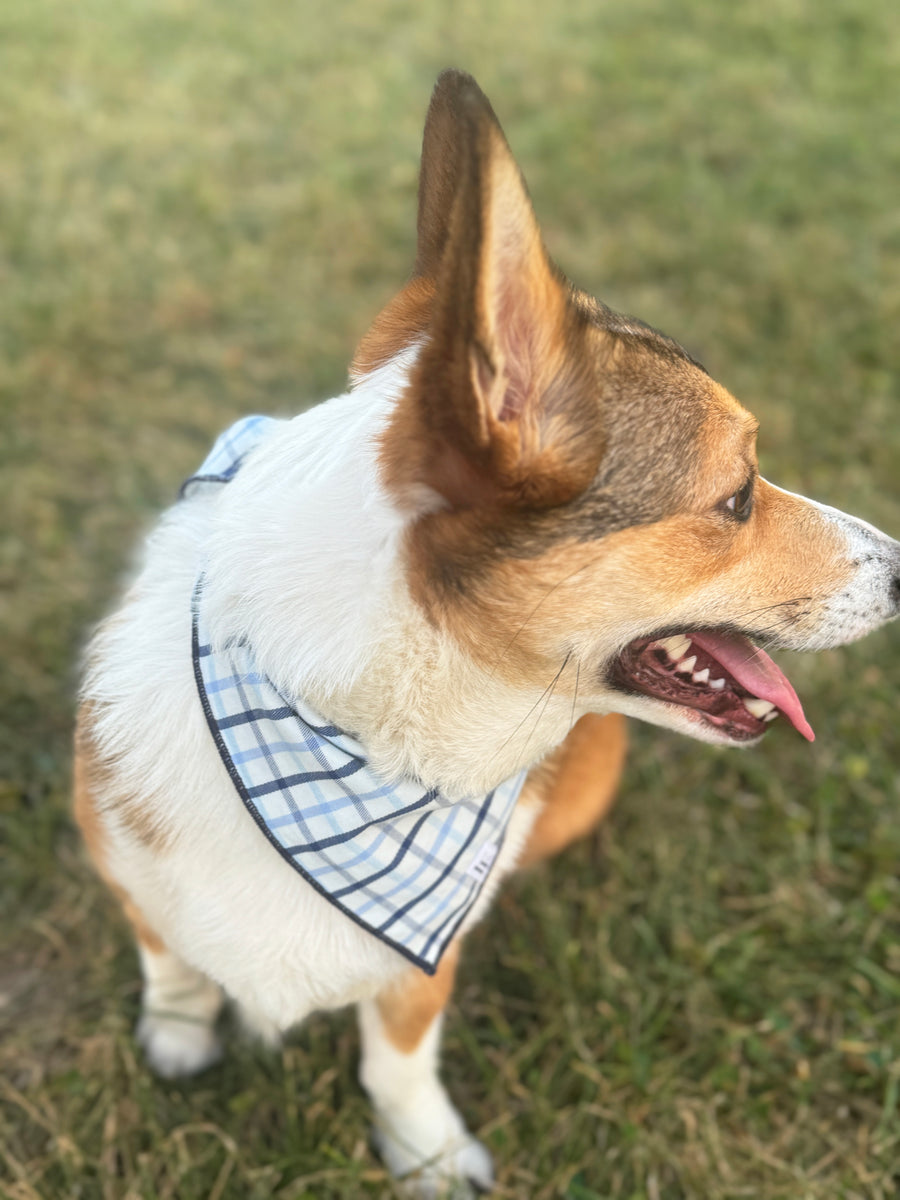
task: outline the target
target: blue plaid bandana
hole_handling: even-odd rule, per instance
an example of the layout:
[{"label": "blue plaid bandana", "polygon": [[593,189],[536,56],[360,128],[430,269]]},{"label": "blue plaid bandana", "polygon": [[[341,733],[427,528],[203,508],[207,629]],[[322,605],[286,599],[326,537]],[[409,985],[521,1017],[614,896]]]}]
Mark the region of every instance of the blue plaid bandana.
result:
[{"label": "blue plaid bandana", "polygon": [[[290,705],[256,666],[251,647],[242,641],[213,646],[204,617],[202,575],[193,597],[193,665],[199,696],[215,745],[244,804],[272,845],[316,890],[358,924],[388,944],[429,975],[434,973],[443,953],[478,896],[496,858],[527,772],[523,771],[483,796],[452,802],[412,779],[384,780],[371,769],[361,745],[305,705]],[[250,416],[222,434],[198,472],[183,485],[182,495],[191,494],[198,485],[225,483],[234,476],[242,460],[274,423],[270,418]]]}]

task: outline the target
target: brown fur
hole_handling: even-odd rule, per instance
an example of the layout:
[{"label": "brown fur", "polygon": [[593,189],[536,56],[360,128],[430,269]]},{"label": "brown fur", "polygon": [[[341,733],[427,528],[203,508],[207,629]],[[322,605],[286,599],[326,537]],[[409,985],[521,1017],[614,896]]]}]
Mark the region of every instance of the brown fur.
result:
[{"label": "brown fur", "polygon": [[[552,678],[564,655],[562,634],[569,636],[583,623],[585,631],[641,615],[644,633],[665,630],[678,606],[702,587],[708,591],[705,615],[694,607],[694,626],[739,624],[746,632],[777,636],[775,617],[796,635],[814,627],[822,603],[848,582],[855,565],[843,554],[841,531],[805,502],[757,480],[752,514],[747,522],[736,522],[723,504],[756,469],[751,440],[755,422],[731,400],[731,409],[711,410],[694,454],[686,458],[682,483],[687,497],[676,513],[590,539],[574,537],[565,512],[555,512],[557,530],[544,537],[538,526],[528,542],[525,522],[513,512],[508,521],[519,522],[518,539],[509,547],[485,514],[447,510],[425,516],[412,531],[409,552],[411,586],[422,607],[490,672],[498,671],[513,682],[534,681],[537,670]],[[498,652],[496,628],[514,628],[515,636]],[[633,579],[644,580],[640,595],[634,596]],[[562,690],[573,685],[574,675],[559,680]]]},{"label": "brown fur", "polygon": [[108,780],[108,772],[98,758],[90,732],[90,709],[84,706],[80,714],[75,736],[75,748],[73,768],[73,812],[89,854],[98,872],[116,896],[139,941],[152,952],[161,953],[165,948],[163,942],[147,923],[127,892],[111,875],[108,864],[108,845],[98,801],[98,793]]},{"label": "brown fur", "polygon": [[[725,501],[755,475],[754,419],[671,339],[630,318],[621,317],[567,284],[546,256],[523,183],[489,104],[471,80],[455,75],[438,83],[426,123],[419,205],[419,248],[414,279],[377,319],[357,354],[357,371],[378,364],[427,333],[410,381],[383,438],[379,462],[385,483],[401,504],[425,510],[408,533],[408,576],[415,595],[434,621],[452,632],[494,669],[497,651],[484,629],[502,616],[507,626],[527,624],[536,605],[541,605],[540,625],[552,627],[552,609],[592,608],[593,584],[620,550],[614,535],[625,533],[629,565],[646,553],[646,579],[663,573],[669,599],[732,569],[740,556],[766,590],[774,575],[795,578],[790,593],[770,597],[778,604],[816,593],[815,580],[780,571],[781,562],[797,551],[780,522],[756,517],[743,527],[725,511]],[[503,660],[503,668],[519,677],[523,639]],[[760,511],[787,503],[760,483]],[[832,538],[817,517],[810,545]]]},{"label": "brown fur", "polygon": [[78,712],[75,739],[75,761],[82,772],[91,797],[91,809],[86,819],[102,832],[101,809],[114,810],[117,818],[135,837],[142,845],[157,851],[163,850],[167,843],[167,834],[153,817],[152,800],[145,795],[129,792],[118,780],[114,764],[103,758],[94,735],[94,715],[90,705],[82,705]]},{"label": "brown fur", "polygon": [[560,747],[529,773],[520,803],[539,803],[541,808],[517,866],[526,867],[556,854],[574,841],[590,832],[607,814],[613,803],[624,763],[627,747],[626,721],[619,713],[602,716],[587,714],[578,721]]},{"label": "brown fur", "polygon": [[385,364],[417,340],[426,330],[430,321],[434,291],[434,281],[417,276],[381,311],[358,345],[350,369],[351,378],[357,379]]},{"label": "brown fur", "polygon": [[437,1016],[443,1011],[451,996],[459,954],[459,942],[454,942],[446,950],[433,976],[428,976],[416,969],[409,970],[397,981],[377,995],[377,1005],[387,1036],[396,1049],[404,1053],[413,1053]]},{"label": "brown fur", "polygon": [[[458,508],[519,505],[539,508],[569,500],[586,486],[596,470],[601,442],[588,359],[577,350],[587,324],[583,314],[567,303],[567,287],[545,254],[522,180],[489,103],[476,85],[443,87],[438,83],[426,123],[420,191],[418,276],[434,281],[428,335],[410,385],[385,437],[380,467],[388,485],[401,499],[418,499],[423,485]],[[397,325],[389,311],[367,343],[366,359],[382,359]]]}]

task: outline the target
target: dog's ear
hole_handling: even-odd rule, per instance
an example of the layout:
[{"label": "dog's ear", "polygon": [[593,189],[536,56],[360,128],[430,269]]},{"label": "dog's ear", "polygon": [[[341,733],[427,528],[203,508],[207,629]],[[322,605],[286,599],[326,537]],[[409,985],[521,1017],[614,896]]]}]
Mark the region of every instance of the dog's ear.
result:
[{"label": "dog's ear", "polygon": [[386,438],[388,481],[415,491],[425,485],[456,508],[491,503],[541,507],[561,503],[582,491],[593,477],[602,451],[595,367],[587,346],[586,318],[570,303],[568,285],[548,259],[522,177],[489,102],[469,75],[446,71],[437,82],[426,123],[419,197],[417,276],[431,293],[429,324],[411,382]]},{"label": "dog's ear", "polygon": [[499,123],[487,98],[470,75],[456,70],[446,70],[439,76],[431,97],[423,134],[418,193],[416,276],[436,277],[440,267],[447,241],[454,204],[465,169],[466,134],[477,109],[481,119],[500,130]]}]

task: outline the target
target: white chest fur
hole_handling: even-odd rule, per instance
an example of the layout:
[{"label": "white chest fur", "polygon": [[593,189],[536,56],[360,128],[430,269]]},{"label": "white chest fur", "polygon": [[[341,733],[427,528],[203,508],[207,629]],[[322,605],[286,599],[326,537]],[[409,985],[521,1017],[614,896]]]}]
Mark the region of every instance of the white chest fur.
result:
[{"label": "white chest fur", "polygon": [[[95,714],[95,733],[102,752],[118,764],[105,802],[113,873],[166,945],[224,987],[262,1028],[286,1028],[313,1008],[338,1006],[374,993],[405,965],[396,953],[353,925],[299,877],[259,834],[219,759],[198,704],[190,653],[190,599],[199,569],[207,570],[210,622],[218,637],[249,636],[263,668],[285,693],[305,690],[312,702],[373,746],[375,764],[387,771],[413,772],[459,795],[496,782],[508,765],[497,763],[474,701],[482,681],[438,632],[429,627],[408,597],[399,563],[399,550],[407,518],[390,506],[375,480],[375,442],[406,369],[400,362],[352,393],[279,426],[226,488],[179,503],[148,540],[145,563],[120,612],[106,623],[93,643],[85,694]],[[499,880],[513,865],[534,818],[534,808],[520,805],[513,815],[501,853],[465,927],[481,917]],[[418,735],[437,717],[424,699],[435,681],[422,675],[422,664],[443,674],[442,692],[459,698],[440,712],[446,739]],[[117,806],[121,793],[132,797],[154,838],[135,837],[135,822]],[[390,703],[382,704],[385,663],[391,663]]]}]

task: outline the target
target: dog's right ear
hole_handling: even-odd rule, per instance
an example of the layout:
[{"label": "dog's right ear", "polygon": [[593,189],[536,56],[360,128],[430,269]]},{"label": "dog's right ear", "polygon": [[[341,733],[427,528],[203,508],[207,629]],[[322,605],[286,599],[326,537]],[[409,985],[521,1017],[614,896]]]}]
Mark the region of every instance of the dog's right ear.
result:
[{"label": "dog's right ear", "polygon": [[437,278],[447,242],[454,205],[466,167],[464,160],[467,137],[474,117],[486,125],[493,124],[499,133],[501,128],[488,99],[471,76],[456,70],[446,70],[438,77],[430,102],[424,128],[418,192],[417,249],[414,276]]},{"label": "dog's right ear", "polygon": [[356,381],[386,363],[424,333],[430,319],[436,282],[447,241],[455,200],[459,191],[463,145],[466,139],[466,98],[471,106],[473,98],[496,126],[500,128],[489,102],[471,76],[451,68],[441,73],[433,90],[424,126],[418,191],[417,246],[414,270],[409,282],[379,313],[357,347],[350,370],[351,379]]},{"label": "dog's right ear", "polygon": [[418,506],[426,495],[437,495],[450,509],[527,507],[542,508],[566,502],[586,488],[595,474],[602,451],[596,360],[588,345],[587,317],[570,300],[570,287],[546,254],[525,184],[491,106],[473,78],[460,72],[447,70],[437,81],[425,126],[419,196],[417,253],[414,279],[379,319],[382,332],[419,313],[421,348],[384,439],[385,480],[395,493]]}]

